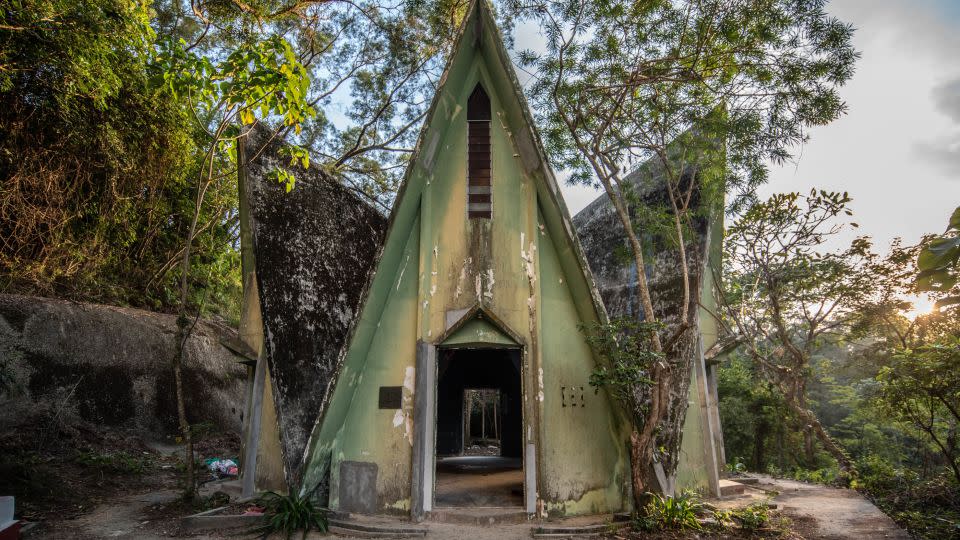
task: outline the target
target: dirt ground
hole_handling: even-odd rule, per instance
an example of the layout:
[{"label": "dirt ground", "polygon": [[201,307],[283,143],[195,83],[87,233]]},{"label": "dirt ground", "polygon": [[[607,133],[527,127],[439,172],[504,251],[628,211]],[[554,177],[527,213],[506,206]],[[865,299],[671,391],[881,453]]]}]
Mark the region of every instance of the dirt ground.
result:
[{"label": "dirt ground", "polygon": [[[251,537],[249,531],[218,531],[188,535],[180,529],[180,517],[204,508],[187,508],[178,502],[177,482],[181,465],[173,442],[146,442],[135,435],[81,431],[53,440],[27,437],[20,441],[0,440],[0,492],[18,493],[18,517],[40,522],[29,538],[90,540],[104,538],[156,540],[173,537],[204,539]],[[909,539],[908,535],[872,504],[855,491],[759,476],[760,483],[748,488],[743,496],[711,502],[721,508],[741,507],[759,501],[767,501],[779,507],[774,515],[789,518],[789,533],[771,531],[751,538],[811,539]],[[484,527],[454,523],[427,522],[428,538],[446,539],[497,540],[528,539],[539,525],[535,523],[497,525]],[[715,533],[664,533],[656,535],[630,533],[625,531],[609,533],[607,537],[617,539],[712,539],[749,537],[737,532]],[[198,447],[200,456],[231,456],[237,450],[235,437],[210,437]],[[346,539],[352,536],[326,535]],[[311,534],[309,538],[319,538],[323,535]]]},{"label": "dirt ground", "polygon": [[[146,440],[138,434],[115,430],[103,430],[84,424],[55,428],[34,422],[0,438],[0,494],[13,494],[16,498],[16,518],[37,524],[30,532],[29,538],[93,539],[98,538],[157,538],[179,533],[180,516],[186,512],[177,499],[179,478],[182,474],[182,449],[172,440]],[[208,435],[202,436],[196,448],[198,457],[235,457],[239,450],[239,438],[230,434]],[[201,479],[210,473],[200,471]]]}]

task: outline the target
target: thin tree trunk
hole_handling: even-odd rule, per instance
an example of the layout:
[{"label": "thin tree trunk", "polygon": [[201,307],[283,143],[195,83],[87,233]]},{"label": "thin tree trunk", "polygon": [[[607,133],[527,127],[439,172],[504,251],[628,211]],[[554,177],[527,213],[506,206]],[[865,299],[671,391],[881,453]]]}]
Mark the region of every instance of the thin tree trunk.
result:
[{"label": "thin tree trunk", "polygon": [[485,441],[486,440],[485,421],[485,415],[487,406],[486,397],[484,394],[481,409],[481,439]]},{"label": "thin tree trunk", "polygon": [[181,262],[180,291],[175,350],[172,364],[174,373],[178,418],[178,422],[185,445],[185,483],[183,497],[187,500],[194,500],[196,493],[192,430],[186,414],[185,394],[183,384],[182,367],[185,345],[193,329],[187,318],[189,295],[189,276],[191,268],[191,260],[192,244],[197,234],[197,228],[205,195],[213,181],[214,153],[216,143],[228,123],[222,122],[206,155],[209,164],[206,178],[201,180],[198,188],[193,215],[184,246]]},{"label": "thin tree trunk", "polygon": [[[648,470],[653,461],[653,441],[656,429],[663,417],[665,409],[665,395],[668,385],[669,373],[662,361],[657,363],[650,368],[650,379],[655,382],[651,392],[651,405],[639,432],[634,430],[631,435],[631,474],[635,505],[637,510],[643,507],[647,485]],[[656,322],[645,271],[645,265],[642,246],[637,236],[624,201],[614,190],[609,179],[604,179],[603,184],[619,218],[630,245],[636,267],[637,279],[637,295],[638,305],[642,307],[644,322]],[[658,332],[654,331],[651,337],[651,345],[654,352],[663,353],[663,348]]]},{"label": "thin tree trunk", "polygon": [[765,442],[769,429],[769,425],[764,421],[756,423],[755,432],[753,463],[753,470],[763,472],[765,463]]},{"label": "thin tree trunk", "polygon": [[471,430],[473,397],[471,393],[467,391],[466,395],[469,399],[466,399],[465,416],[464,425],[465,423],[464,436],[464,449],[469,448],[472,442]]},{"label": "thin tree trunk", "polygon": [[857,476],[857,472],[854,464],[849,456],[846,452],[826,431],[814,413],[808,409],[801,407],[797,401],[792,399],[787,399],[788,406],[792,409],[799,419],[807,424],[827,451],[837,462],[842,473],[845,473],[851,480]]},{"label": "thin tree trunk", "polygon": [[[814,434],[812,428],[809,424],[805,423],[802,428],[804,440],[804,458],[808,467],[814,467],[816,460],[814,442]],[[796,394],[799,407],[803,409],[808,409],[804,381],[797,382]]]}]

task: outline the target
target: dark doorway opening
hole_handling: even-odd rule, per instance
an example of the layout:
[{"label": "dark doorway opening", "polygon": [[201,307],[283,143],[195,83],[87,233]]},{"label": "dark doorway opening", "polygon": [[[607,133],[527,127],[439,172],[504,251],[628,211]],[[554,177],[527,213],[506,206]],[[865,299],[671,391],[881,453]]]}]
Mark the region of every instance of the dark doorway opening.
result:
[{"label": "dark doorway opening", "polygon": [[495,349],[441,349],[438,360],[435,505],[439,507],[504,507],[523,506],[522,424],[522,398],[519,349]]}]

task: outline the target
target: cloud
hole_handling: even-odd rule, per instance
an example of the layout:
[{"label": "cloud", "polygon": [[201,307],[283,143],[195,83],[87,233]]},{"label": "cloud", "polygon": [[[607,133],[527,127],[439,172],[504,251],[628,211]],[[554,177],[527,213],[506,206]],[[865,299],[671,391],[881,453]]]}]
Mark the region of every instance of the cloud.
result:
[{"label": "cloud", "polygon": [[[853,21],[858,30],[858,42],[863,43],[876,39],[895,39],[900,49],[920,56],[933,56],[950,63],[955,62],[956,56],[960,51],[960,33],[956,30],[960,22],[960,9],[956,0],[915,0],[911,1],[897,0],[833,0],[827,4],[827,11],[843,20]],[[890,31],[882,36],[871,30],[880,26]]]},{"label": "cloud", "polygon": [[933,93],[934,103],[937,109],[949,117],[955,122],[960,124],[960,78],[941,84],[934,88]]},{"label": "cloud", "polygon": [[932,91],[933,104],[936,111],[952,121],[954,125],[952,130],[936,139],[929,139],[915,143],[913,148],[920,159],[928,160],[943,171],[950,175],[955,179],[960,179],[960,77],[935,86]]},{"label": "cloud", "polygon": [[955,180],[960,180],[960,133],[955,133],[952,138],[944,141],[929,141],[919,142],[914,145],[914,149],[918,156],[922,159],[928,160],[948,174],[953,176]]}]

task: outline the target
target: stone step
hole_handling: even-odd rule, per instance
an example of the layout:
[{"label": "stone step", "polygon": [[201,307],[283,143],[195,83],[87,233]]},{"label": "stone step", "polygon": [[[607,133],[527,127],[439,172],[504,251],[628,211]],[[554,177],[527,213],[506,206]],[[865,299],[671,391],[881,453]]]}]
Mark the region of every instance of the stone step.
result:
[{"label": "stone step", "polygon": [[720,489],[720,494],[722,497],[727,496],[739,495],[744,493],[745,487],[742,483],[726,479],[722,479],[719,481]]},{"label": "stone step", "polygon": [[522,508],[500,508],[496,507],[480,508],[450,507],[452,508],[436,508],[428,515],[427,519],[434,522],[473,525],[516,524],[525,523],[530,520],[530,516]]},{"label": "stone step", "polygon": [[382,523],[366,522],[362,520],[341,518],[329,518],[329,530],[337,534],[373,538],[402,538],[425,537],[428,530],[424,527],[400,523]]},{"label": "stone step", "polygon": [[630,522],[621,522],[623,521],[581,526],[553,526],[545,525],[534,529],[532,534],[533,538],[559,538],[582,537],[597,537],[606,535],[628,526]]}]

